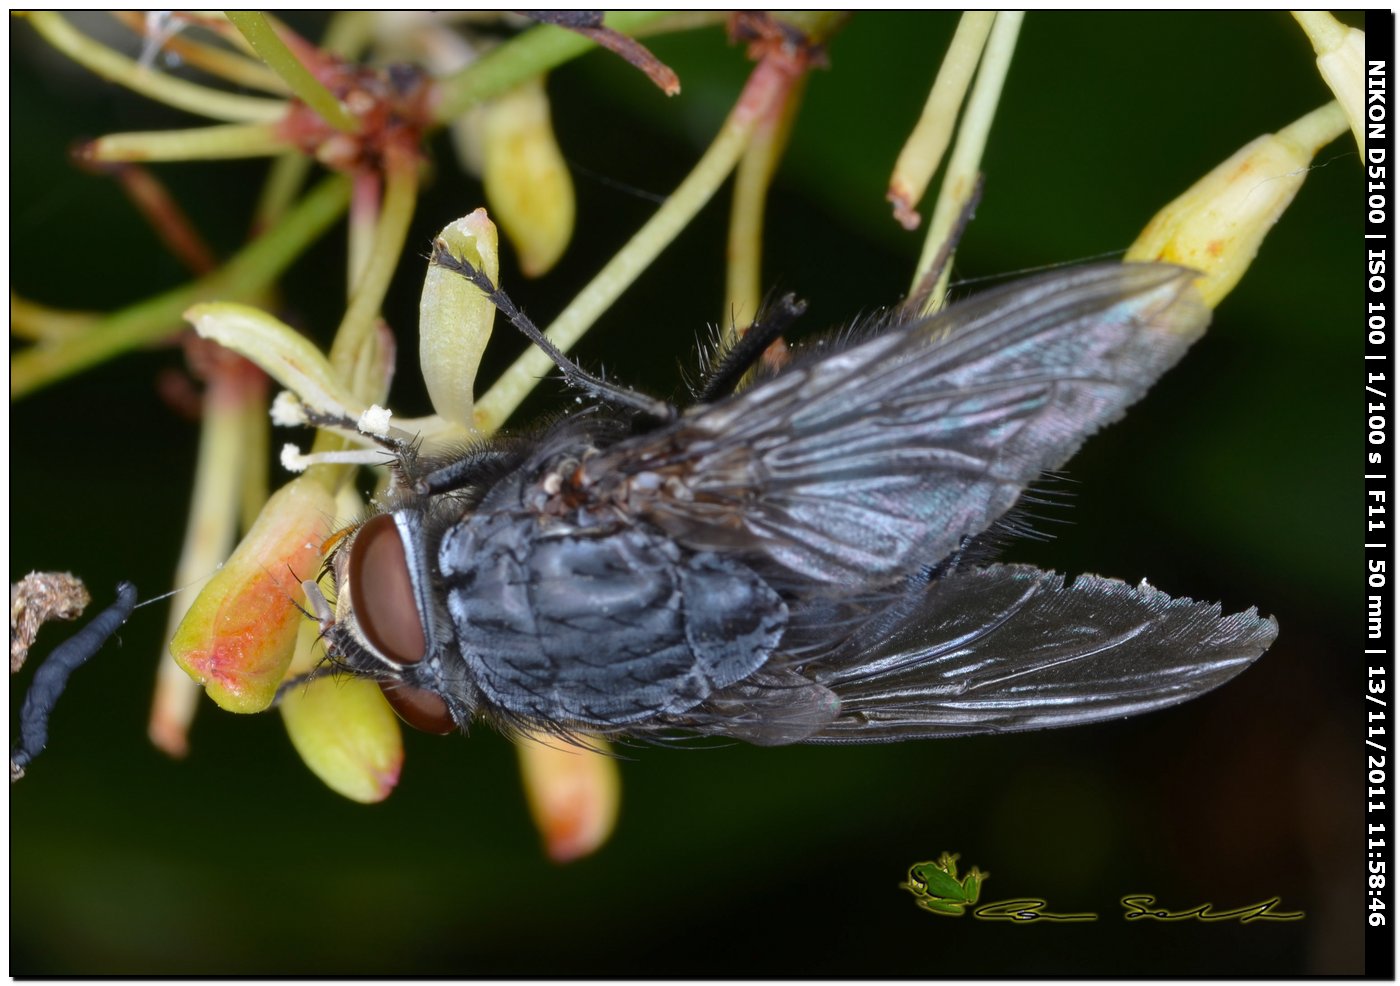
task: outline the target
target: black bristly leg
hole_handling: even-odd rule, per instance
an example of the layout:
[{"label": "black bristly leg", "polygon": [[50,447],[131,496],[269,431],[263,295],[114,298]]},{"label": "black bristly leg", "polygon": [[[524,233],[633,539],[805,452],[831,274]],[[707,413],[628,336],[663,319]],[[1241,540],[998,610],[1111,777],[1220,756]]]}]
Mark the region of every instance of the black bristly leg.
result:
[{"label": "black bristly leg", "polygon": [[696,393],[696,403],[710,403],[734,392],[744,374],[755,365],[766,349],[786,331],[806,310],[806,303],[799,300],[792,294],[786,294],[776,303],[762,312],[759,317],[749,328],[727,351]]},{"label": "black bristly leg", "polygon": [[381,435],[362,429],[358,420],[347,415],[327,413],[303,404],[302,411],[308,424],[314,427],[324,429],[335,429],[361,435],[369,439],[390,453],[401,458],[412,454],[412,441],[386,434]]},{"label": "black bristly leg", "polygon": [[521,455],[516,451],[485,447],[457,457],[443,466],[433,469],[417,479],[414,485],[414,492],[424,497],[454,491],[482,481],[483,475],[491,475],[500,471],[503,465],[507,466],[519,461]]},{"label": "black bristly leg", "polygon": [[439,241],[434,244],[432,263],[460,274],[480,289],[495,306],[524,335],[547,355],[560,371],[568,384],[581,390],[608,404],[634,410],[663,423],[677,418],[677,410],[668,404],[632,390],[616,386],[584,370],[558,349],[513,302],[504,291],[492,283],[488,277],[468,262],[453,256],[443,242]]},{"label": "black bristly leg", "polygon": [[389,466],[395,475],[397,484],[411,487],[422,481],[415,468],[418,451],[416,440],[411,438],[402,438],[387,434],[382,435],[361,429],[357,420],[346,415],[327,413],[303,404],[302,411],[308,424],[316,428],[340,430],[362,435],[377,444],[389,458],[383,463]]}]

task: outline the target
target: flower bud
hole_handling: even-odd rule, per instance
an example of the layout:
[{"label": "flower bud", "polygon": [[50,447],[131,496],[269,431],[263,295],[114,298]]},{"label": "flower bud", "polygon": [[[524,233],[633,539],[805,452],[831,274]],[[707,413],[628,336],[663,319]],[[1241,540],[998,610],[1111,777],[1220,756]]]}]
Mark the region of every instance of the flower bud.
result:
[{"label": "flower bud", "polygon": [[[479,362],[490,336],[496,308],[475,285],[458,273],[430,263],[420,301],[420,366],[433,407],[442,418],[467,429],[472,428],[473,388]],[[482,208],[444,228],[436,239],[455,257],[467,261],[496,284],[500,278],[496,228]]]},{"label": "flower bud", "polygon": [[[310,770],[333,791],[359,803],[374,803],[387,798],[397,784],[403,761],[402,729],[376,681],[339,676],[327,676],[288,688],[278,705],[291,742]],[[301,634],[313,643],[319,631],[315,623],[304,621]]]},{"label": "flower bud", "polygon": [[482,106],[479,121],[485,193],[492,212],[519,255],[522,273],[533,278],[551,269],[568,245],[575,221],[575,198],[569,171],[553,133],[549,103],[542,75],[531,79]]},{"label": "flower bud", "polygon": [[546,852],[555,862],[568,862],[592,853],[608,838],[615,824],[620,800],[620,781],[616,760],[609,755],[606,746],[598,741],[598,750],[561,744],[561,739],[541,736],[519,743],[518,750],[523,779],[532,817],[543,838]]},{"label": "flower bud", "polygon": [[1265,235],[1291,202],[1302,183],[1315,152],[1346,130],[1346,120],[1336,103],[1330,103],[1275,134],[1262,136],[1246,145],[1158,213],[1127,252],[1125,261],[1161,261],[1175,263],[1203,272],[1198,285],[1206,304],[1213,308],[1232,290],[1256,255]]},{"label": "flower bud", "polygon": [[320,547],[334,509],[333,494],[314,476],[297,477],[274,494],[231,557],[200,593],[171,640],[170,651],[177,662],[224,710],[253,713],[269,707],[291,661],[299,628],[306,619],[298,605],[304,595],[299,581],[314,574],[321,563]]}]

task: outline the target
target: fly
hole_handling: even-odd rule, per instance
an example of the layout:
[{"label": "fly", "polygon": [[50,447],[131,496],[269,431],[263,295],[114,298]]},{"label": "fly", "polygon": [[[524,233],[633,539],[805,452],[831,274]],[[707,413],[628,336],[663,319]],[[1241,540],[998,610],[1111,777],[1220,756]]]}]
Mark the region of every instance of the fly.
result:
[{"label": "fly", "polygon": [[1038,276],[979,295],[925,319],[902,314],[806,348],[780,369],[763,369],[756,356],[798,310],[791,304],[713,370],[697,404],[681,409],[593,377],[557,351],[490,281],[439,246],[433,261],[471,279],[592,400],[532,434],[495,440],[437,459],[398,448],[395,486],[376,514],[339,541],[327,565],[334,580],[334,604],[307,582],[335,667],[378,680],[398,714],[417,727],[444,734],[483,721],[505,731],[605,737],[721,736],[761,744],[873,742],[1059,727],[1123,717],[1183,702],[1225,682],[1258,658],[1278,634],[1275,620],[1089,574],[1074,578],[993,559],[995,543],[1016,528],[1008,514],[1039,476],[1063,466],[1088,436],[1120,417],[1202,334],[1210,318],[1185,269],[1161,264],[1103,264]]}]

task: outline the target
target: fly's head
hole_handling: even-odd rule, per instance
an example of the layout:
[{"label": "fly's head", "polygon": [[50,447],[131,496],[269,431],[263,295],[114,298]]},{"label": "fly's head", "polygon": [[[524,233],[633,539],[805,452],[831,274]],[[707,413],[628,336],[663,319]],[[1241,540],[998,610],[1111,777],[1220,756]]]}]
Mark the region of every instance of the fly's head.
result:
[{"label": "fly's head", "polygon": [[[469,723],[476,706],[469,688],[463,687],[450,619],[445,617],[433,573],[428,516],[424,509],[412,504],[379,513],[335,541],[326,563],[335,585],[335,608],[323,600],[318,607],[328,653],[334,663],[353,674],[376,679],[395,712],[410,725],[428,733],[447,734]],[[313,603],[320,597],[308,587]]]}]

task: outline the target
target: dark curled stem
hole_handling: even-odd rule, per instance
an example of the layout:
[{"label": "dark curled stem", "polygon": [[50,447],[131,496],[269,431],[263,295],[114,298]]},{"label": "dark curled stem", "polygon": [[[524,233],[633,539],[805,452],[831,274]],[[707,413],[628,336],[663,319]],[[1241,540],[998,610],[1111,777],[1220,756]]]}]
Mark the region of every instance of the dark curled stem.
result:
[{"label": "dark curled stem", "polygon": [[89,660],[126,621],[137,604],[137,591],[132,583],[124,581],[117,585],[117,600],[52,652],[37,670],[28,690],[21,712],[21,738],[11,752],[11,782],[23,776],[24,768],[44,749],[47,741],[49,717],[72,672]]}]

